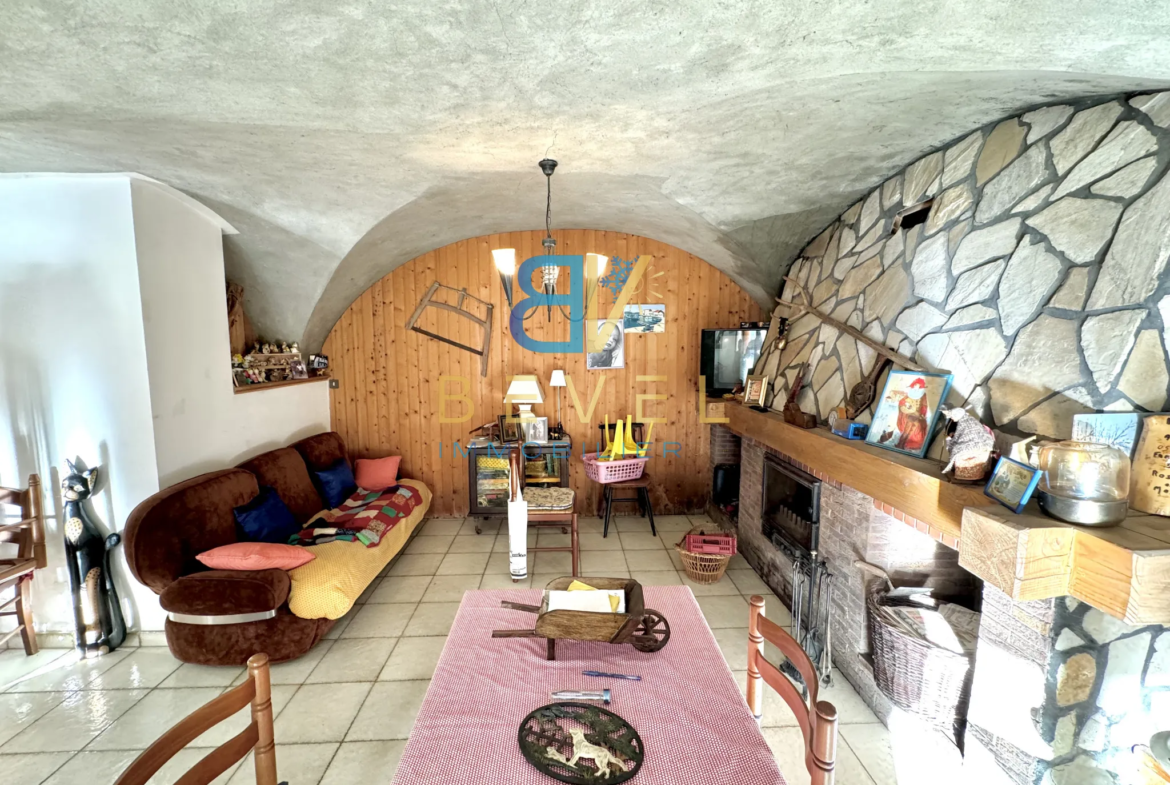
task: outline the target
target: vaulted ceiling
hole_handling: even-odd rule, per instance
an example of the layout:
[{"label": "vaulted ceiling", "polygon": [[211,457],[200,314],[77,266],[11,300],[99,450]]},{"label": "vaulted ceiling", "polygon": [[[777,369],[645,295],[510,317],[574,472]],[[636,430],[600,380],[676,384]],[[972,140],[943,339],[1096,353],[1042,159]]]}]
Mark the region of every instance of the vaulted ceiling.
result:
[{"label": "vaulted ceiling", "polygon": [[842,0],[733,2],[630,0],[471,0],[331,3],[128,0],[112,3],[7,0],[0,5],[0,171],[137,171],[180,188],[222,214],[241,234],[226,239],[228,275],[245,286],[248,311],[262,332],[319,344],[345,307],[375,279],[421,253],[465,237],[543,226],[543,177],[534,163],[546,154],[562,162],[554,181],[554,226],[618,230],[650,236],[688,250],[728,273],[762,304],[769,303],[784,269],[806,241],[865,190],[925,152],[971,129],[1034,103],[1170,86],[1170,4],[1133,0],[982,0],[881,4]]}]

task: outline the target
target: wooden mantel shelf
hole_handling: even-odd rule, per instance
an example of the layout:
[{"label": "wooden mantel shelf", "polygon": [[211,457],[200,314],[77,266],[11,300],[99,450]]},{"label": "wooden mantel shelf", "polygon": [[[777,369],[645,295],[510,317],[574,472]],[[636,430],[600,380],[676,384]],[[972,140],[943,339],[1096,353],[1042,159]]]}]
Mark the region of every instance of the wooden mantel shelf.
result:
[{"label": "wooden mantel shelf", "polygon": [[1133,512],[1120,526],[1109,528],[1075,526],[1045,516],[1033,500],[1019,516],[999,505],[974,507],[964,512],[959,565],[1020,601],[1044,599],[1069,595],[1132,625],[1158,624],[1170,626],[1170,518]]},{"label": "wooden mantel shelf", "polygon": [[727,425],[733,432],[760,442],[842,483],[955,537],[960,538],[964,507],[984,504],[987,500],[980,486],[952,484],[943,477],[940,463],[916,458],[837,436],[825,429],[802,429],[785,422],[780,414],[757,411],[734,402],[725,402]]}]

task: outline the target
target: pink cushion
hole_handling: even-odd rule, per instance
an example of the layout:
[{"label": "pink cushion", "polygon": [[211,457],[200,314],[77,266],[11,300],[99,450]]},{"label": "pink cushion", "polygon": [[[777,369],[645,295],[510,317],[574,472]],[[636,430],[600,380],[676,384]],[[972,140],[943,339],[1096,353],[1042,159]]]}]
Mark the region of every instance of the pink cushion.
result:
[{"label": "pink cushion", "polygon": [[402,456],[391,456],[377,459],[357,459],[355,463],[355,481],[359,488],[369,491],[381,491],[397,484],[397,475]]},{"label": "pink cushion", "polygon": [[315,555],[305,548],[286,544],[255,542],[239,542],[218,547],[198,554],[196,558],[202,563],[212,569],[221,570],[254,570],[277,569],[290,570],[303,565],[314,559]]}]

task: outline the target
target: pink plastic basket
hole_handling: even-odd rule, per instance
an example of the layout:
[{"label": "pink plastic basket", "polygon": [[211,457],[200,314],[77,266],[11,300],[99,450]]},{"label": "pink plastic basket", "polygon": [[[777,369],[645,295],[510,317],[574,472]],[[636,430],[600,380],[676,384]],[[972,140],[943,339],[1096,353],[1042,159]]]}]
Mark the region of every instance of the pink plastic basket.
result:
[{"label": "pink plastic basket", "polygon": [[692,553],[714,555],[735,555],[737,551],[737,541],[735,535],[729,534],[707,534],[700,530],[696,533],[688,533],[684,539],[685,543],[684,549]]},{"label": "pink plastic basket", "polygon": [[611,461],[598,461],[598,454],[585,454],[583,458],[587,476],[592,480],[603,484],[635,480],[642,476],[648,457],[640,458],[636,457]]}]

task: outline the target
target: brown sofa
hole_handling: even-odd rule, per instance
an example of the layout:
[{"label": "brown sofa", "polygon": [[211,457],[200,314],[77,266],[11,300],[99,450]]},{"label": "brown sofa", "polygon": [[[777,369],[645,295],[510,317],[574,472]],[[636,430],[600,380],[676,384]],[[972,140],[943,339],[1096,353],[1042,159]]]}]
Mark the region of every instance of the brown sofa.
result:
[{"label": "brown sofa", "polygon": [[309,469],[325,469],[340,459],[348,460],[340,435],[330,432],[314,436],[290,446],[259,455],[238,467],[201,475],[156,493],[138,505],[128,518],[124,538],[128,563],[135,578],[156,592],[169,615],[166,625],[167,642],[173,654],[184,662],[213,665],[243,665],[252,654],[264,651],[273,663],[293,659],[308,651],[335,624],[331,618],[302,618],[291,613],[288,603],[292,582],[285,570],[239,571],[210,570],[196,560],[197,553],[238,541],[233,510],[257,496],[260,484],[273,487],[301,525],[326,506],[310,478]]}]

